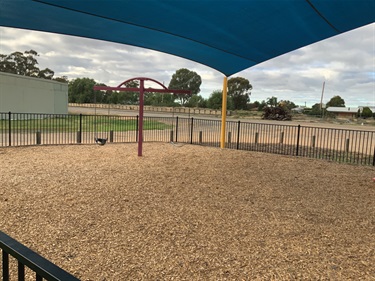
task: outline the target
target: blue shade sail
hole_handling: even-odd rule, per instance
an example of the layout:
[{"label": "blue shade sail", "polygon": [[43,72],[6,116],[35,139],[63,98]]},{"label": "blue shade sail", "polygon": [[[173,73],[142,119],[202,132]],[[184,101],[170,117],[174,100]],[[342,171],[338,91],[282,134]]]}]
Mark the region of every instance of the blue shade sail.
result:
[{"label": "blue shade sail", "polygon": [[67,0],[0,0],[0,26],[10,27],[65,34],[96,39],[141,47],[175,55],[209,66],[228,76],[265,61],[299,48],[371,23],[375,22],[375,0],[199,0]]}]

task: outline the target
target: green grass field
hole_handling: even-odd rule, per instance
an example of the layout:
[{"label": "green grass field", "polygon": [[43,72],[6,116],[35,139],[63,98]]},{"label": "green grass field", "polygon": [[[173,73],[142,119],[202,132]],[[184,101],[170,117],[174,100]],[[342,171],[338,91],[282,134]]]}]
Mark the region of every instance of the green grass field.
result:
[{"label": "green grass field", "polygon": [[[114,116],[82,116],[82,122],[80,122],[80,115],[70,115],[65,117],[59,117],[39,119],[19,120],[0,120],[0,130],[8,130],[10,125],[12,131],[16,130],[31,131],[70,132],[79,131],[80,123],[82,124],[81,132],[96,131],[133,131],[138,129],[137,118],[126,118]],[[153,120],[144,120],[143,125],[143,130],[160,130],[169,129],[171,126],[161,122]]]}]

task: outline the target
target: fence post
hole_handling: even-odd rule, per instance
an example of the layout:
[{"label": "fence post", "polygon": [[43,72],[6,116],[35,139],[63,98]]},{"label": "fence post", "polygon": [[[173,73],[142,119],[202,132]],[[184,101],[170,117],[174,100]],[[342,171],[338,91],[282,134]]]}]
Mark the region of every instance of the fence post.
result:
[{"label": "fence post", "polygon": [[203,140],[203,135],[202,131],[199,131],[199,144],[202,144]]},{"label": "fence post", "polygon": [[110,130],[110,137],[109,141],[112,142],[113,142],[114,136],[114,131],[112,130]]},{"label": "fence post", "polygon": [[296,152],[296,156],[300,155],[299,154],[299,145],[300,135],[300,131],[301,125],[298,125],[297,137]]},{"label": "fence post", "polygon": [[79,143],[80,145],[81,141],[81,132],[79,131],[77,131],[77,137],[76,135],[77,139],[77,143]]},{"label": "fence post", "polygon": [[258,144],[259,134],[257,131],[255,134],[255,144]]},{"label": "fence post", "polygon": [[316,136],[314,134],[312,137],[312,142],[311,140],[312,143],[311,144],[312,148],[316,148],[315,147]]},{"label": "fence post", "polygon": [[237,134],[237,147],[236,145],[237,151],[239,149],[240,137],[240,124],[241,124],[239,119],[238,123]]},{"label": "fence post", "polygon": [[350,140],[348,139],[346,139],[346,143],[345,150],[347,152],[349,152]]},{"label": "fence post", "polygon": [[3,268],[2,272],[3,276],[4,279],[2,280],[9,280],[9,254],[3,250],[2,257],[2,262]]},{"label": "fence post", "polygon": [[193,126],[194,120],[192,116],[191,121],[191,128],[190,135],[191,139],[190,140],[190,144],[193,144]]},{"label": "fence post", "polygon": [[[175,140],[176,138],[176,144],[178,141],[178,116],[176,116],[176,135]],[[173,109],[174,111],[174,108]]]},{"label": "fence post", "polygon": [[281,132],[280,135],[280,142],[279,140],[280,144],[283,144],[284,136],[284,132]]},{"label": "fence post", "polygon": [[374,145],[374,150],[373,159],[373,163],[372,163],[374,167],[375,165],[375,147]]},{"label": "fence post", "polygon": [[41,133],[42,132],[38,131],[36,133],[36,144],[40,145],[41,143]]},{"label": "fence post", "polygon": [[81,143],[82,141],[82,114],[80,114],[79,117],[79,127],[77,133],[77,143]]},{"label": "fence post", "polygon": [[25,280],[25,267],[19,260],[18,263],[18,280]]},{"label": "fence post", "polygon": [[11,113],[9,110],[8,115],[8,136],[9,146],[11,146]]},{"label": "fence post", "polygon": [[228,132],[228,144],[231,144],[231,132]]},{"label": "fence post", "polygon": [[174,132],[172,129],[170,132],[170,142],[173,142],[173,138]]}]

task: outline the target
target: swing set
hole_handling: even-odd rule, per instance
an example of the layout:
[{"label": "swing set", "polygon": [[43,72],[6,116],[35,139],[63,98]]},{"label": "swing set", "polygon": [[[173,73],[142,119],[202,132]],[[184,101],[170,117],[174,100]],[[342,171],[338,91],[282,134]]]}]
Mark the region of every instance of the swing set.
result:
[{"label": "swing set", "polygon": [[95,134],[94,137],[95,143],[97,143],[99,145],[105,145],[108,139],[108,137],[106,138],[100,138],[98,137],[97,122],[98,124],[97,117],[97,107],[96,94],[94,93],[94,126],[94,130]]},{"label": "swing set", "polygon": [[[139,92],[139,110],[138,129],[139,127],[138,134],[138,156],[142,156],[143,136],[143,128],[144,106],[144,93],[147,92],[165,93],[182,94],[191,94],[191,91],[187,90],[169,89],[161,83],[156,80],[150,78],[142,77],[133,78],[126,80],[116,87],[100,86],[94,86],[93,90],[101,90],[108,91],[106,90],[116,91]],[[145,81],[150,81],[158,84],[162,88],[145,88]],[[139,88],[129,88],[125,85],[130,82],[135,80],[139,80]],[[98,138],[96,134],[95,138],[95,142],[101,145],[103,145],[107,142],[107,138]],[[95,105],[95,117],[96,115],[96,103]]]}]

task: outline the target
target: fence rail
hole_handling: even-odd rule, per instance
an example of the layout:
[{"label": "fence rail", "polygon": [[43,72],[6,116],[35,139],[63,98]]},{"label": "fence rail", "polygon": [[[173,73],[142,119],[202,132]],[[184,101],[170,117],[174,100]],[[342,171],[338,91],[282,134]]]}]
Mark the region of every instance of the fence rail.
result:
[{"label": "fence rail", "polygon": [[[180,107],[150,106],[144,105],[144,111],[156,112],[171,113],[195,114],[210,115],[221,115],[221,110],[217,109],[200,108]],[[133,105],[111,104],[102,104],[96,103],[98,104],[90,103],[69,103],[68,106],[71,107],[77,107],[96,108],[107,109],[110,111],[111,109],[130,110],[139,110],[139,105]],[[228,110],[228,115],[232,114]]]},{"label": "fence rail", "polygon": [[[227,121],[226,128],[226,144],[227,148],[323,159],[341,162],[364,165],[375,165],[375,131],[322,128],[297,125],[265,124],[236,121]],[[138,117],[102,115],[65,115],[13,113],[9,112],[0,114],[0,147],[9,146],[42,145],[60,144],[93,143],[95,138],[107,138],[109,142],[117,143],[138,142]],[[143,141],[164,142],[177,142],[220,147],[220,139],[221,121],[191,118],[173,117],[144,117],[144,126]]]},{"label": "fence rail", "polygon": [[44,279],[50,281],[78,281],[79,279],[70,274],[33,251],[1,231],[0,232],[0,248],[2,252],[2,281],[9,281],[11,276],[15,281],[14,275],[12,277],[9,269],[10,262],[9,255],[15,258],[17,262],[17,280],[21,281],[25,280],[25,267],[27,267],[35,273],[35,280],[39,281]]}]

